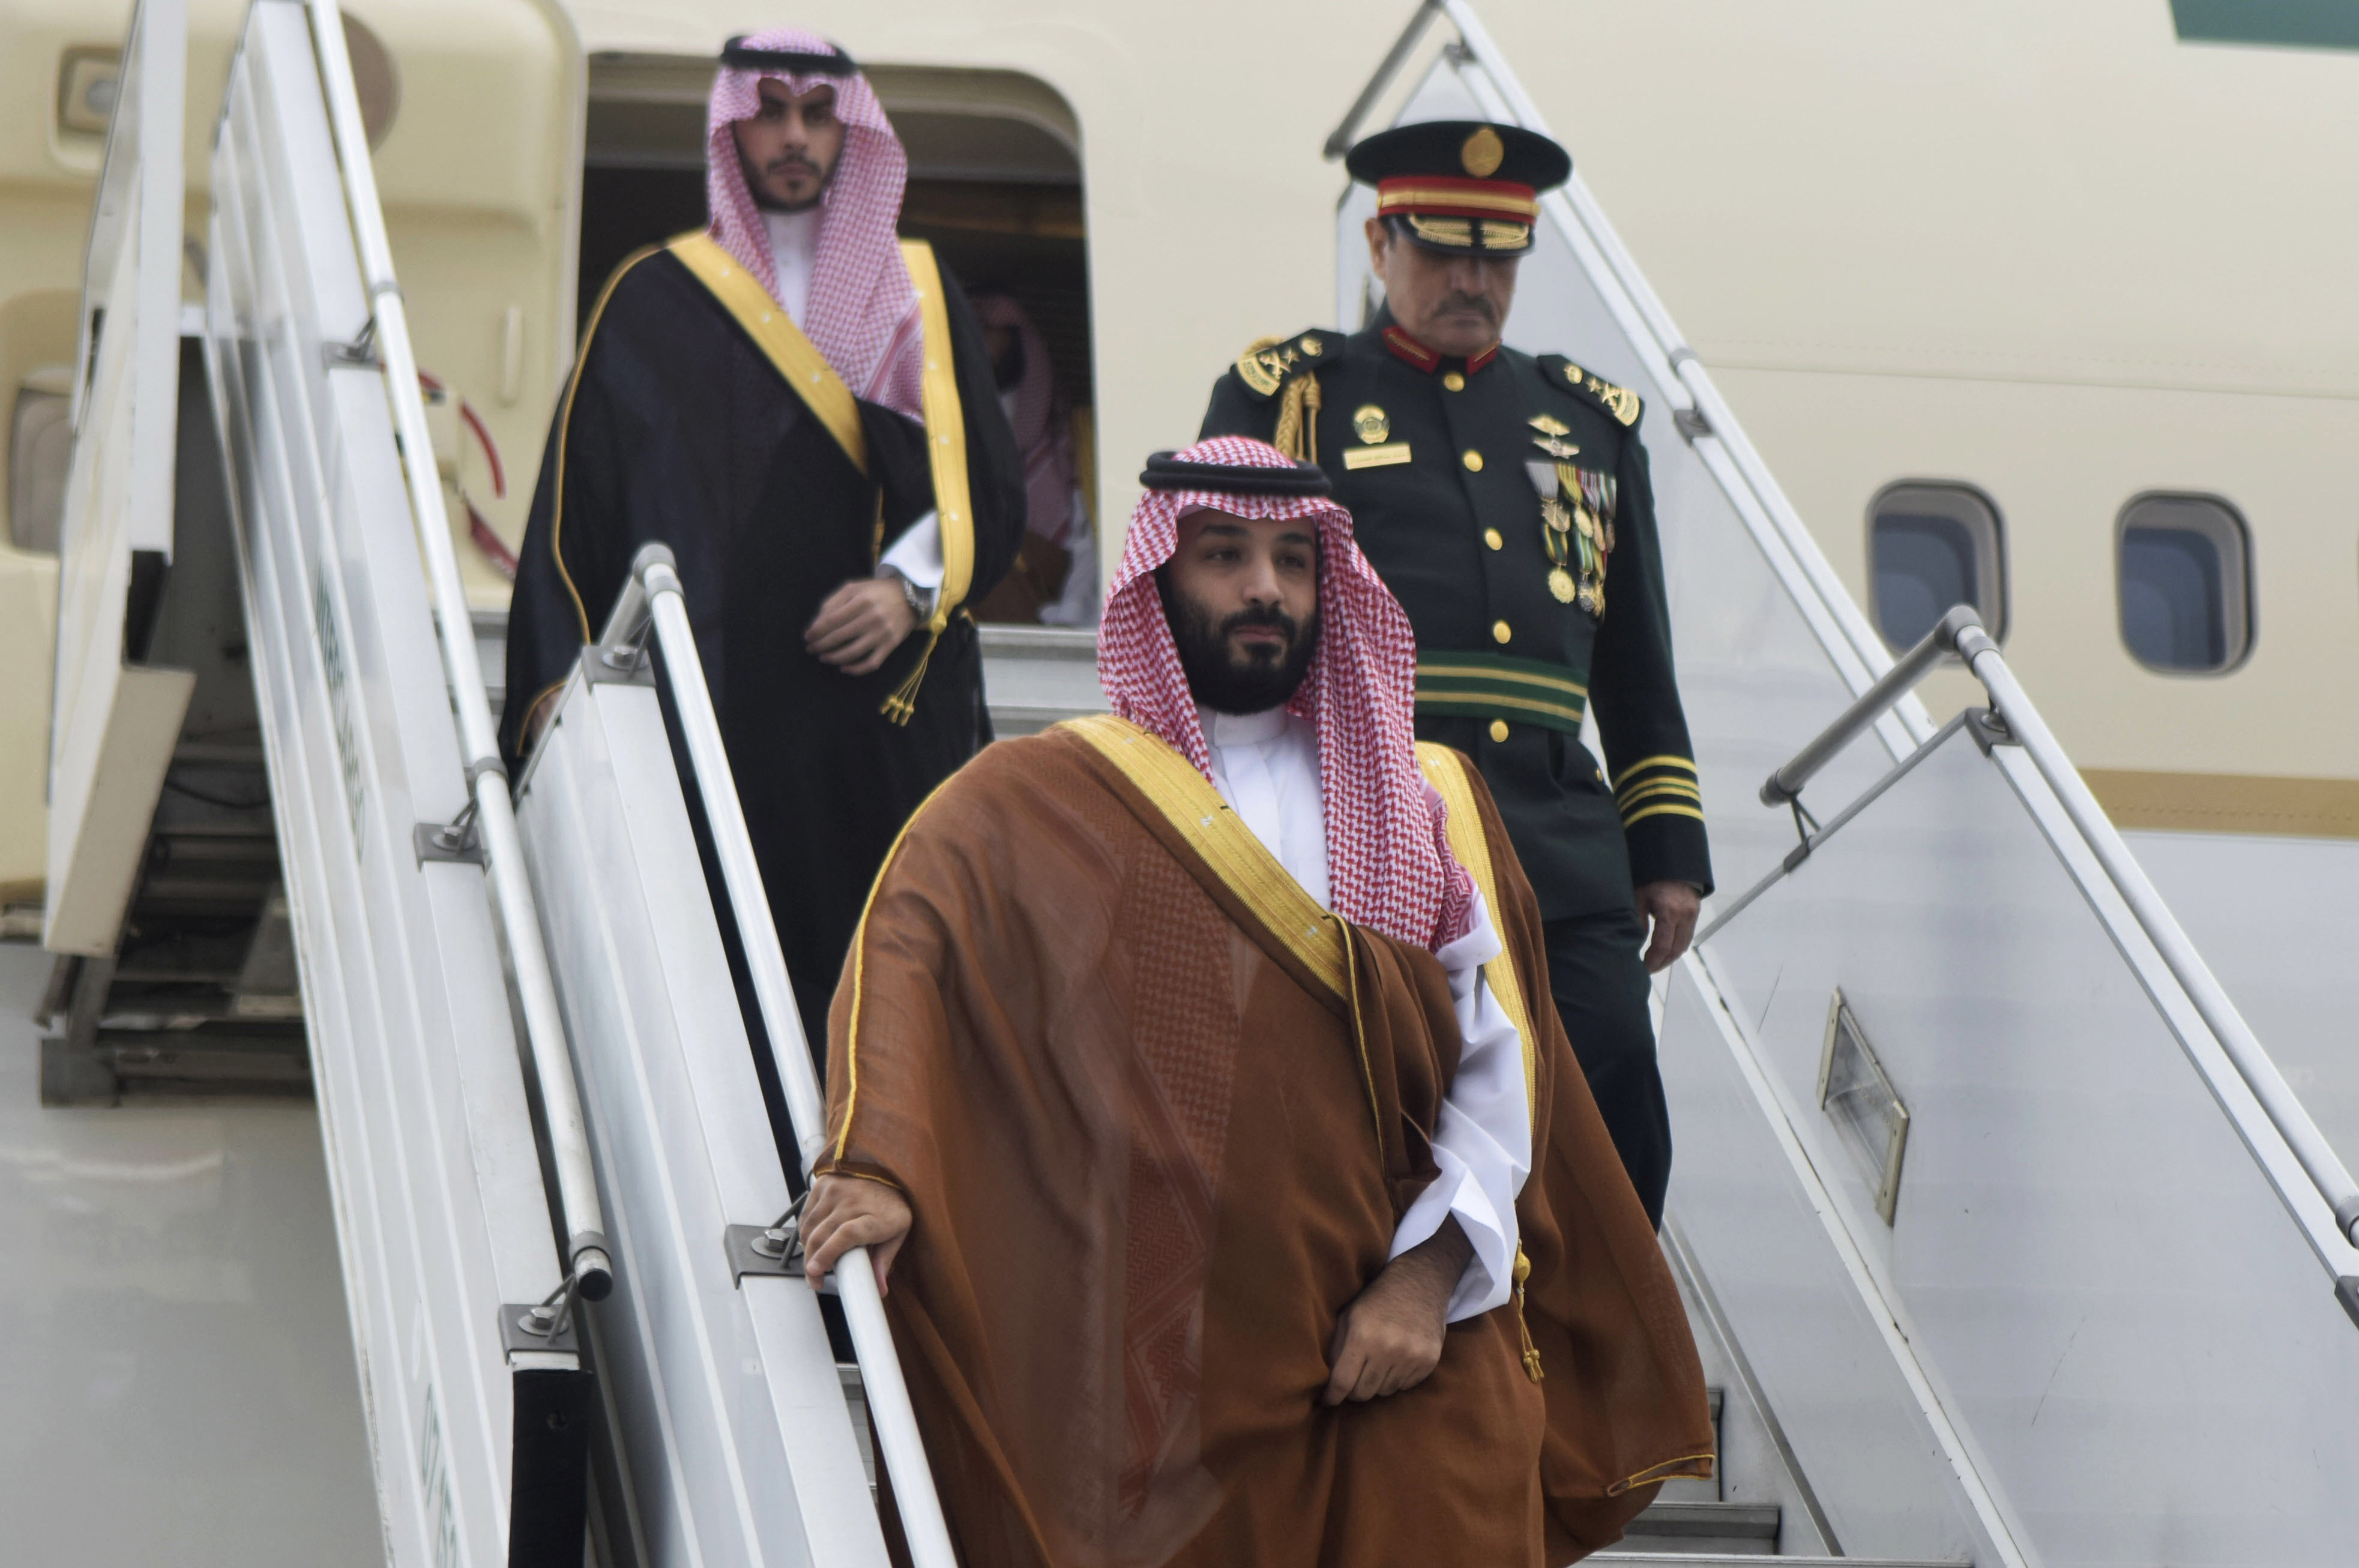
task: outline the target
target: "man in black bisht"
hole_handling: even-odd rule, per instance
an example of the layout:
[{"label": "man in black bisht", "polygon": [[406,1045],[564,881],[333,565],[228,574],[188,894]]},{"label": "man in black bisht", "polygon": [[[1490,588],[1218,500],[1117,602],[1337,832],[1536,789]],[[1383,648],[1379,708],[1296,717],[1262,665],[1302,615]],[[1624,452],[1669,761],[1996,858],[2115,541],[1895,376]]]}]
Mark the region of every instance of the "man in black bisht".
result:
[{"label": "man in black bisht", "polygon": [[[1674,676],[1669,614],[1637,397],[1558,354],[1533,356],[1501,343],[1518,264],[1531,246],[1538,194],[1568,178],[1571,160],[1555,142],[1516,126],[1435,121],[1370,136],[1351,150],[1346,168],[1378,196],[1366,237],[1387,301],[1356,334],[1318,331],[1253,343],[1215,387],[1201,433],[1256,435],[1329,472],[1364,552],[1408,612],[1418,639],[1417,731],[1475,758],[1539,901],[1555,1002],[1600,1110],[1650,1220],[1660,1223],[1672,1144],[1648,1009],[1648,978],[1685,951],[1712,877],[1695,766]],[[1612,780],[1578,737],[1593,711]]]},{"label": "man in black bisht", "polygon": [[781,29],[734,40],[723,53],[707,124],[711,227],[640,254],[618,267],[593,311],[549,437],[521,556],[509,626],[504,748],[513,765],[532,746],[583,646],[600,631],[640,546],[659,541],[675,552],[702,660],[809,1039],[824,1050],[826,1012],[871,880],[908,815],[989,738],[976,631],[962,609],[1006,572],[1026,525],[1021,470],[979,326],[928,248],[895,240],[908,160],[868,83],[842,51],[806,31]]}]

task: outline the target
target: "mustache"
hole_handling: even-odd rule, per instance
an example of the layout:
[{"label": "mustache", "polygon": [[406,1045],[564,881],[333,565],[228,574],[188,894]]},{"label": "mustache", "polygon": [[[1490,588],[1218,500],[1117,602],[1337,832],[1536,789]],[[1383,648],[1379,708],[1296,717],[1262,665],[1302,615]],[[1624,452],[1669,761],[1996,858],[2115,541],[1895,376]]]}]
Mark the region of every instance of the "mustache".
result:
[{"label": "mustache", "polygon": [[799,155],[788,154],[765,165],[762,171],[766,176],[790,172],[816,176],[821,172],[819,166],[812,160]]},{"label": "mustache", "polygon": [[1219,635],[1224,640],[1234,632],[1247,627],[1267,627],[1282,631],[1290,644],[1300,636],[1300,623],[1274,605],[1248,607],[1227,617],[1220,623]]},{"label": "mustache", "polygon": [[1437,309],[1442,311],[1462,310],[1479,314],[1486,321],[1496,322],[1497,308],[1495,302],[1485,298],[1453,290],[1442,299]]}]

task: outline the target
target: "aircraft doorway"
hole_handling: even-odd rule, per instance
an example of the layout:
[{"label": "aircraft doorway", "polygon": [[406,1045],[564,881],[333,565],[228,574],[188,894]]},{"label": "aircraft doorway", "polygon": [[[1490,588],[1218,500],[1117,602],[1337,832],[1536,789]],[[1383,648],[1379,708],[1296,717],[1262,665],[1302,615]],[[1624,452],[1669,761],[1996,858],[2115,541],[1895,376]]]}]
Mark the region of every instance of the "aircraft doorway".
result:
[{"label": "aircraft doorway", "polygon": [[[930,242],[983,315],[1032,483],[1030,527],[1016,569],[974,608],[985,621],[1084,625],[1094,622],[1098,572],[1093,359],[1078,120],[1060,95],[1038,79],[1012,71],[864,65],[910,158],[900,232]],[[579,320],[583,324],[612,269],[638,247],[702,225],[707,220],[703,163],[704,116],[714,68],[709,58],[605,53],[591,58],[581,226]]]}]

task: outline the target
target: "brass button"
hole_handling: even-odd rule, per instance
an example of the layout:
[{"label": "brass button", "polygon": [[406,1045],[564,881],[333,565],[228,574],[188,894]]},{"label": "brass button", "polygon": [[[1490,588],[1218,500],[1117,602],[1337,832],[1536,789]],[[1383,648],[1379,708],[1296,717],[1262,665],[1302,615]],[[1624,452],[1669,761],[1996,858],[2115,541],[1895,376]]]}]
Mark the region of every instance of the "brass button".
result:
[{"label": "brass button", "polygon": [[1481,472],[1484,466],[1484,460],[1479,451],[1470,449],[1462,454],[1462,461],[1464,467],[1471,472]]},{"label": "brass button", "polygon": [[1502,550],[1504,544],[1503,537],[1497,528],[1486,528],[1483,537],[1487,547],[1494,551]]},{"label": "brass button", "polygon": [[1512,632],[1509,626],[1505,620],[1495,622],[1492,631],[1495,641],[1503,645],[1510,642]]},{"label": "brass button", "polygon": [[1509,727],[1504,720],[1494,719],[1489,727],[1490,738],[1495,742],[1504,742],[1508,738]]},{"label": "brass button", "polygon": [[1460,372],[1452,371],[1443,375],[1442,383],[1446,389],[1452,391],[1463,390],[1465,384],[1465,378]]}]

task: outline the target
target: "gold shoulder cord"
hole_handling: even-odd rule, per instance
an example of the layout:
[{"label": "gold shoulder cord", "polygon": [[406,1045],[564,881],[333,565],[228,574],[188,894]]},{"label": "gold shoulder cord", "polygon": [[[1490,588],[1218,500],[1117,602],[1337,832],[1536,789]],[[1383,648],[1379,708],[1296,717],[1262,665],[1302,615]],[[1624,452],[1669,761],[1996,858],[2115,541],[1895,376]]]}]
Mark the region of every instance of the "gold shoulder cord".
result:
[{"label": "gold shoulder cord", "polygon": [[1321,406],[1321,391],[1315,376],[1302,363],[1305,356],[1321,353],[1320,341],[1313,335],[1297,344],[1282,338],[1256,339],[1236,361],[1236,371],[1249,390],[1266,398],[1284,390],[1271,444],[1299,462],[1316,463],[1316,417]]},{"label": "gold shoulder cord", "polygon": [[1321,405],[1320,386],[1315,375],[1304,370],[1287,383],[1272,444],[1299,463],[1317,463],[1316,419]]},{"label": "gold shoulder cord", "polygon": [[909,675],[881,705],[884,715],[897,726],[908,724],[938,640],[973,584],[974,545],[965,434],[944,289],[934,254],[924,241],[902,241],[900,249],[917,294],[920,318],[924,367],[921,379],[921,401],[945,570],[932,615],[923,628],[927,642]]},{"label": "gold shoulder cord", "polygon": [[[1447,811],[1446,834],[1452,853],[1473,877],[1504,941],[1495,874],[1463,760],[1434,743],[1418,743],[1419,769],[1442,799]],[[1528,1115],[1537,1115],[1537,1038],[1512,955],[1504,952],[1499,960],[1484,967],[1492,993],[1516,1029],[1523,1050]],[[1524,1368],[1529,1380],[1537,1383],[1544,1378],[1539,1354],[1529,1334],[1524,1309],[1525,1289],[1531,1267],[1519,1240],[1513,1268],[1513,1286]]]}]

